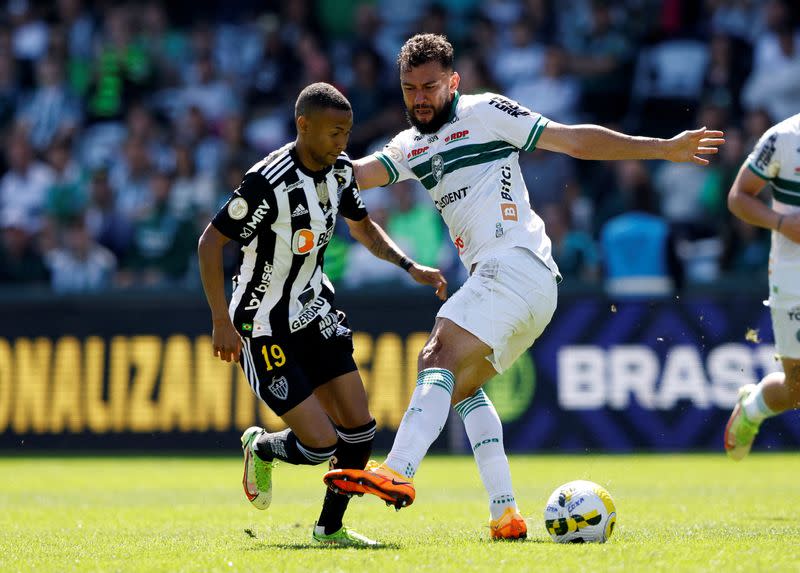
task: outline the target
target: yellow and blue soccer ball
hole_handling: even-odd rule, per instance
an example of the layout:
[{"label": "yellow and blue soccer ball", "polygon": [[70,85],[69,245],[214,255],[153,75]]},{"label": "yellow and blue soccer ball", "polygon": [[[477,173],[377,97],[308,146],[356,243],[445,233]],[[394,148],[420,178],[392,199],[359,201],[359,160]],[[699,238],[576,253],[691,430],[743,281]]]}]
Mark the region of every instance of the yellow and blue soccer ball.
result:
[{"label": "yellow and blue soccer ball", "polygon": [[607,490],[594,482],[583,480],[575,480],[559,486],[551,495],[547,502],[544,513],[545,526],[552,539],[558,543],[603,543],[613,534],[617,517],[615,505]]}]

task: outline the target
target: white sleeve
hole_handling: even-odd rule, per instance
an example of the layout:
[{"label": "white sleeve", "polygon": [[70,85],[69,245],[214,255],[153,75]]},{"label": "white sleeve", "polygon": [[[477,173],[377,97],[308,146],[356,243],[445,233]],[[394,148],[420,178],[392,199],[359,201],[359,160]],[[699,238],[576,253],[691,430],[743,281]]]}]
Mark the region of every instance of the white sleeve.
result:
[{"label": "white sleeve", "polygon": [[505,141],[524,151],[533,151],[543,131],[549,120],[515,101],[496,94],[484,94],[485,100],[480,105],[479,116],[487,130],[500,140]]},{"label": "white sleeve", "polygon": [[780,170],[780,155],[778,148],[780,144],[777,126],[773,126],[763,134],[747,158],[746,163],[750,170],[763,179],[768,180],[774,179],[778,174]]},{"label": "white sleeve", "polygon": [[407,156],[407,151],[402,140],[402,134],[398,134],[380,151],[373,154],[385,167],[389,176],[389,180],[388,184],[391,184],[408,179],[416,179],[416,176],[409,166]]}]

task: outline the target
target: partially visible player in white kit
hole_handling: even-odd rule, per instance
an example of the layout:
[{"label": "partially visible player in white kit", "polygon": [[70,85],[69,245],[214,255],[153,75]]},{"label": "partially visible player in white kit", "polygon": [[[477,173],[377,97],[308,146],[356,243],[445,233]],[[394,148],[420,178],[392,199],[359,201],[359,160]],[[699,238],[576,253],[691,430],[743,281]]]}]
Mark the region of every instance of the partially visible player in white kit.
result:
[{"label": "partially visible player in white kit", "polygon": [[330,471],[324,478],[329,487],[351,493],[373,493],[398,508],[412,504],[415,494],[412,480],[424,455],[445,424],[451,402],[462,418],[489,498],[492,539],[526,538],[527,528],[515,502],[499,416],[480,386],[510,366],[540,336],[555,311],[560,276],[542,220],[532,211],[518,162],[518,152],[542,148],[586,159],[663,159],[708,164],[697,155],[716,153],[723,133],[702,129],[685,132],[669,140],[633,137],[591,125],[567,126],[558,124],[497,94],[458,95],[459,75],[453,69],[453,48],[443,35],[425,34],[411,37],[402,48],[398,59],[402,91],[411,128],[397,135],[382,151],[353,163],[360,189],[386,185],[414,177],[424,185],[444,219],[470,277],[439,311],[431,336],[419,356],[417,385],[386,462],[363,470]]},{"label": "partially visible player in white kit", "polygon": [[[747,223],[772,230],[772,238],[769,267],[770,306],[776,347],[784,372],[772,373],[763,378],[758,385],[750,384],[742,387],[725,431],[725,449],[731,459],[740,460],[748,454],[760,425],[765,419],[785,411],[800,408],[800,113],[770,128],[761,138],[742,166],[728,196],[728,206],[732,213]],[[772,190],[772,206],[767,205],[756,197],[766,186]]]}]

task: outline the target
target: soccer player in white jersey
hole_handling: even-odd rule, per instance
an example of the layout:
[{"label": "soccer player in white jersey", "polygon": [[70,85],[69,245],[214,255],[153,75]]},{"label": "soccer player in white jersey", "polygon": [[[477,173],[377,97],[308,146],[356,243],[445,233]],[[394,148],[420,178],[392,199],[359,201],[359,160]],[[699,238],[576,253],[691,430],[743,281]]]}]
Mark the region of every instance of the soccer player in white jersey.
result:
[{"label": "soccer player in white jersey", "polygon": [[[783,371],[766,375],[758,385],[749,384],[740,388],[738,399],[726,427],[724,441],[728,456],[739,461],[748,454],[761,423],[766,419],[788,410],[800,408],[800,113],[770,128],[761,138],[742,166],[728,196],[728,206],[733,214],[747,223],[772,230],[769,270],[769,303],[777,352],[781,359]],[[756,197],[766,187],[771,188],[772,206],[767,205]]]},{"label": "soccer player in white jersey", "polygon": [[[225,361],[238,360],[253,391],[290,427],[286,431],[271,433],[257,426],[246,429],[241,438],[244,457],[243,487],[246,497],[258,509],[267,509],[272,499],[272,470],[275,459],[291,464],[315,465],[330,460],[332,467],[363,468],[369,459],[376,424],[368,409],[366,394],[352,355],[352,335],[344,313],[335,308],[333,287],[323,272],[324,251],[333,233],[337,213],[344,216],[352,235],[376,256],[405,268],[418,283],[435,286],[441,299],[446,298],[446,281],[438,270],[421,266],[408,259],[369,216],[355,184],[351,161],[344,152],[352,125],[352,112],[349,101],[329,83],[310,84],[299,95],[295,109],[298,138],[255,164],[205,230],[198,245],[201,279],[213,317],[213,352]],[[312,540],[323,544],[369,546],[377,543],[343,526],[342,521],[349,497],[327,489],[320,517],[312,533]],[[230,239],[242,245],[242,262],[230,304],[226,304],[221,250]]]},{"label": "soccer player in white jersey", "polygon": [[499,417],[481,386],[496,374],[505,370],[538,338],[555,312],[559,274],[541,218],[531,209],[518,162],[518,152],[540,148],[568,154],[576,158],[604,160],[657,159],[708,164],[700,155],[716,153],[723,133],[701,129],[684,132],[669,140],[629,136],[594,125],[563,126],[497,94],[458,95],[459,75],[453,68],[453,48],[443,35],[425,34],[411,37],[402,48],[398,59],[402,92],[411,128],[397,135],[380,153],[353,162],[360,189],[387,185],[402,179],[417,178],[426,188],[449,228],[450,236],[471,276],[440,310],[429,339],[420,354],[417,385],[386,462],[363,471],[341,470],[325,474],[328,486],[352,493],[372,493],[399,508],[412,503],[415,496],[412,480],[420,462],[445,423],[451,402],[463,419],[484,486],[489,494],[491,538],[500,539],[526,538],[527,528],[515,502]]}]

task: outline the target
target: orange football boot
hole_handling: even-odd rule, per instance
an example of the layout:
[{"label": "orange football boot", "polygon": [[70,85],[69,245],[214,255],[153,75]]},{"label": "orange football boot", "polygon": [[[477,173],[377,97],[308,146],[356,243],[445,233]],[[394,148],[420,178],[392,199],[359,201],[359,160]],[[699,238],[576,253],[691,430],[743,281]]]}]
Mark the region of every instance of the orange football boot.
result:
[{"label": "orange football boot", "polygon": [[526,539],[527,535],[527,526],[525,521],[521,514],[512,507],[508,507],[498,519],[490,521],[490,535],[493,540],[519,540]]},{"label": "orange football boot", "polygon": [[366,493],[374,495],[382,499],[389,505],[393,505],[397,510],[411,505],[415,498],[415,490],[412,480],[403,476],[384,465],[370,461],[364,470],[352,469],[337,469],[327,472],[323,477],[324,483],[334,492],[349,495],[362,495]]}]

